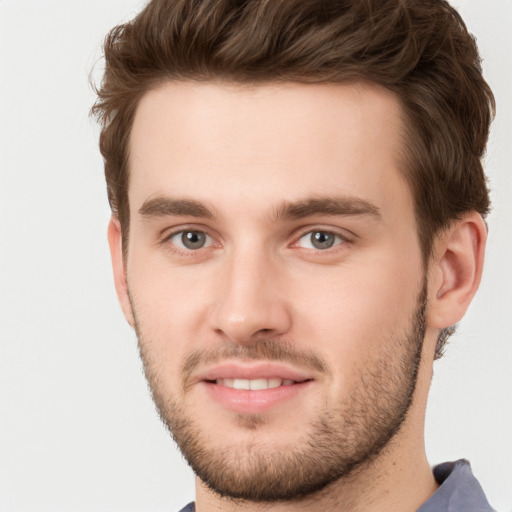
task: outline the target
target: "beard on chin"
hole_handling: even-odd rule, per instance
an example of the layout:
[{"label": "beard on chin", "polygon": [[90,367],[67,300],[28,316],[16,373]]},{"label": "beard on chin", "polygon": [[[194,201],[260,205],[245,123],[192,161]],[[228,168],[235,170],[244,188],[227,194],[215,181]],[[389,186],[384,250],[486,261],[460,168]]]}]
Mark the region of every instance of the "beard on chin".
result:
[{"label": "beard on chin", "polygon": [[[164,385],[160,367],[153,363],[156,357],[151,351],[151,342],[145,338],[135,314],[140,354],[154,401],[160,416],[190,466],[203,483],[220,496],[262,503],[298,500],[321,491],[331,484],[365,468],[374,461],[398,432],[405,419],[413,399],[426,329],[425,325],[427,285],[426,278],[407,331],[383,339],[379,346],[378,357],[360,362],[355,369],[344,401],[336,406],[322,411],[313,419],[309,420],[302,436],[291,443],[277,446],[271,439],[266,442],[256,437],[251,442],[222,444],[211,438],[208,431],[189,415],[175,392],[171,395]],[[278,360],[301,364],[320,372],[329,372],[329,365],[315,353],[299,352],[291,345],[275,339],[266,339],[252,345],[227,344],[191,354],[182,364],[183,392],[187,391],[190,376],[195,368],[206,363],[227,358]],[[241,415],[237,417],[239,428],[248,432],[263,428],[267,421],[265,415]]]}]

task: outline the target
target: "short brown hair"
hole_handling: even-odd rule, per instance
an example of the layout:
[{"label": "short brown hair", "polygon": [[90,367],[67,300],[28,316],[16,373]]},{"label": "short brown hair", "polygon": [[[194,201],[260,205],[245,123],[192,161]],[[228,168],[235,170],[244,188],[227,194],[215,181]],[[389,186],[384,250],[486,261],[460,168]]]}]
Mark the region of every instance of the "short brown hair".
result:
[{"label": "short brown hair", "polygon": [[104,46],[106,66],[97,101],[92,110],[101,123],[100,149],[104,158],[109,202],[122,225],[124,249],[127,245],[129,221],[128,186],[129,137],[136,109],[142,96],[164,80],[219,80],[251,84],[263,82],[340,83],[369,80],[394,92],[402,103],[406,127],[403,171],[414,197],[419,239],[425,264],[429,260],[434,235],[466,212],[477,211],[484,217],[491,206],[482,161],[495,106],[493,94],[483,78],[477,46],[457,11],[444,0],[153,0],[132,21],[116,27],[107,35]]}]

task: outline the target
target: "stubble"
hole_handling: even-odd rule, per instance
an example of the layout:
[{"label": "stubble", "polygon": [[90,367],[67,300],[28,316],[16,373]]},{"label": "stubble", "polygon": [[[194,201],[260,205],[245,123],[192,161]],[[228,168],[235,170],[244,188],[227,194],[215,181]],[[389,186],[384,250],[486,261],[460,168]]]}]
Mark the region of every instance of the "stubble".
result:
[{"label": "stubble", "polygon": [[[265,415],[238,415],[237,420],[239,429],[255,432],[254,441],[242,445],[214,443],[209,434],[187,411],[177,392],[171,393],[163,386],[165,381],[151,351],[151,340],[146,340],[139,321],[135,321],[140,352],[147,378],[157,410],[188,463],[200,480],[218,495],[261,503],[298,500],[319,492],[334,482],[347,477],[371,464],[382,452],[400,429],[412,402],[417,379],[425,333],[425,320],[427,285],[425,281],[407,331],[381,342],[382,349],[377,357],[360,363],[354,370],[350,391],[344,402],[323,411],[309,423],[300,439],[277,449],[256,435],[266,424]],[[329,364],[313,352],[298,352],[292,345],[275,339],[265,339],[254,345],[225,345],[213,348],[208,352],[195,352],[189,355],[182,365],[183,394],[187,392],[188,381],[195,368],[214,359],[231,358],[277,360],[300,364],[324,372],[329,372]]]}]

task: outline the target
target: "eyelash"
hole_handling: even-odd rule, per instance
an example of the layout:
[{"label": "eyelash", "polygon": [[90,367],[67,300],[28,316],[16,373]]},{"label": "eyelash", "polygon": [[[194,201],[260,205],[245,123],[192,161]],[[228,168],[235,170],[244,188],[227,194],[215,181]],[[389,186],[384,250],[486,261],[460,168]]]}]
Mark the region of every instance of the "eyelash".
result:
[{"label": "eyelash", "polygon": [[307,231],[303,231],[298,237],[292,246],[298,246],[299,242],[304,238],[309,236],[311,240],[314,234],[321,234],[330,236],[334,237],[333,245],[329,247],[322,249],[312,247],[310,248],[304,247],[302,248],[312,253],[329,253],[337,249],[336,248],[349,242],[348,238],[340,233],[332,230],[319,228],[312,229],[308,229]]},{"label": "eyelash", "polygon": [[[211,249],[215,244],[215,237],[209,234],[208,231],[201,227],[183,227],[164,236],[160,242],[162,245],[167,244],[171,247],[173,252],[185,256],[192,256],[196,255],[204,249]],[[303,230],[293,237],[295,241],[289,246],[293,248],[302,246],[299,245],[300,240],[307,236],[311,236],[315,233],[321,233],[325,235],[329,235],[335,237],[334,245],[323,249],[302,247],[308,254],[315,255],[330,254],[342,246],[353,243],[351,238],[332,229],[324,229],[320,227],[315,227]],[[205,235],[207,238],[208,245],[194,249],[181,247],[170,241],[175,237],[186,233],[196,233]],[[218,247],[221,244],[217,243]]]},{"label": "eyelash", "polygon": [[[161,245],[168,245],[173,252],[181,256],[194,256],[198,254],[201,249],[207,249],[211,247],[215,242],[215,238],[208,233],[204,228],[196,227],[184,227],[165,235],[160,242]],[[185,234],[186,233],[196,233],[205,235],[209,241],[208,246],[199,248],[195,250],[189,248],[181,247],[170,241],[176,236]]]}]

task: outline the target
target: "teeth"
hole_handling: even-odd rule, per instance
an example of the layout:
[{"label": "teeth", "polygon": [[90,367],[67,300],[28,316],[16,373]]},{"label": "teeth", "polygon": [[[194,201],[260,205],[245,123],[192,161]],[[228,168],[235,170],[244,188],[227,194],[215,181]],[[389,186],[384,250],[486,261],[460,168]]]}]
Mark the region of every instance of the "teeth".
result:
[{"label": "teeth", "polygon": [[269,379],[262,378],[260,379],[217,379],[216,384],[239,390],[262,390],[282,386],[288,386],[294,384],[294,380],[274,378]]},{"label": "teeth", "polygon": [[244,381],[248,383],[249,389],[254,390],[261,390],[268,389],[269,385],[269,383],[267,379],[253,379],[255,380],[246,381]]},{"label": "teeth", "polygon": [[273,379],[268,379],[268,388],[274,388],[278,387],[282,385],[282,380],[278,378],[271,378]]},{"label": "teeth", "polygon": [[234,389],[245,390],[246,390],[250,389],[250,385],[251,381],[244,379],[234,379],[233,386]]}]

